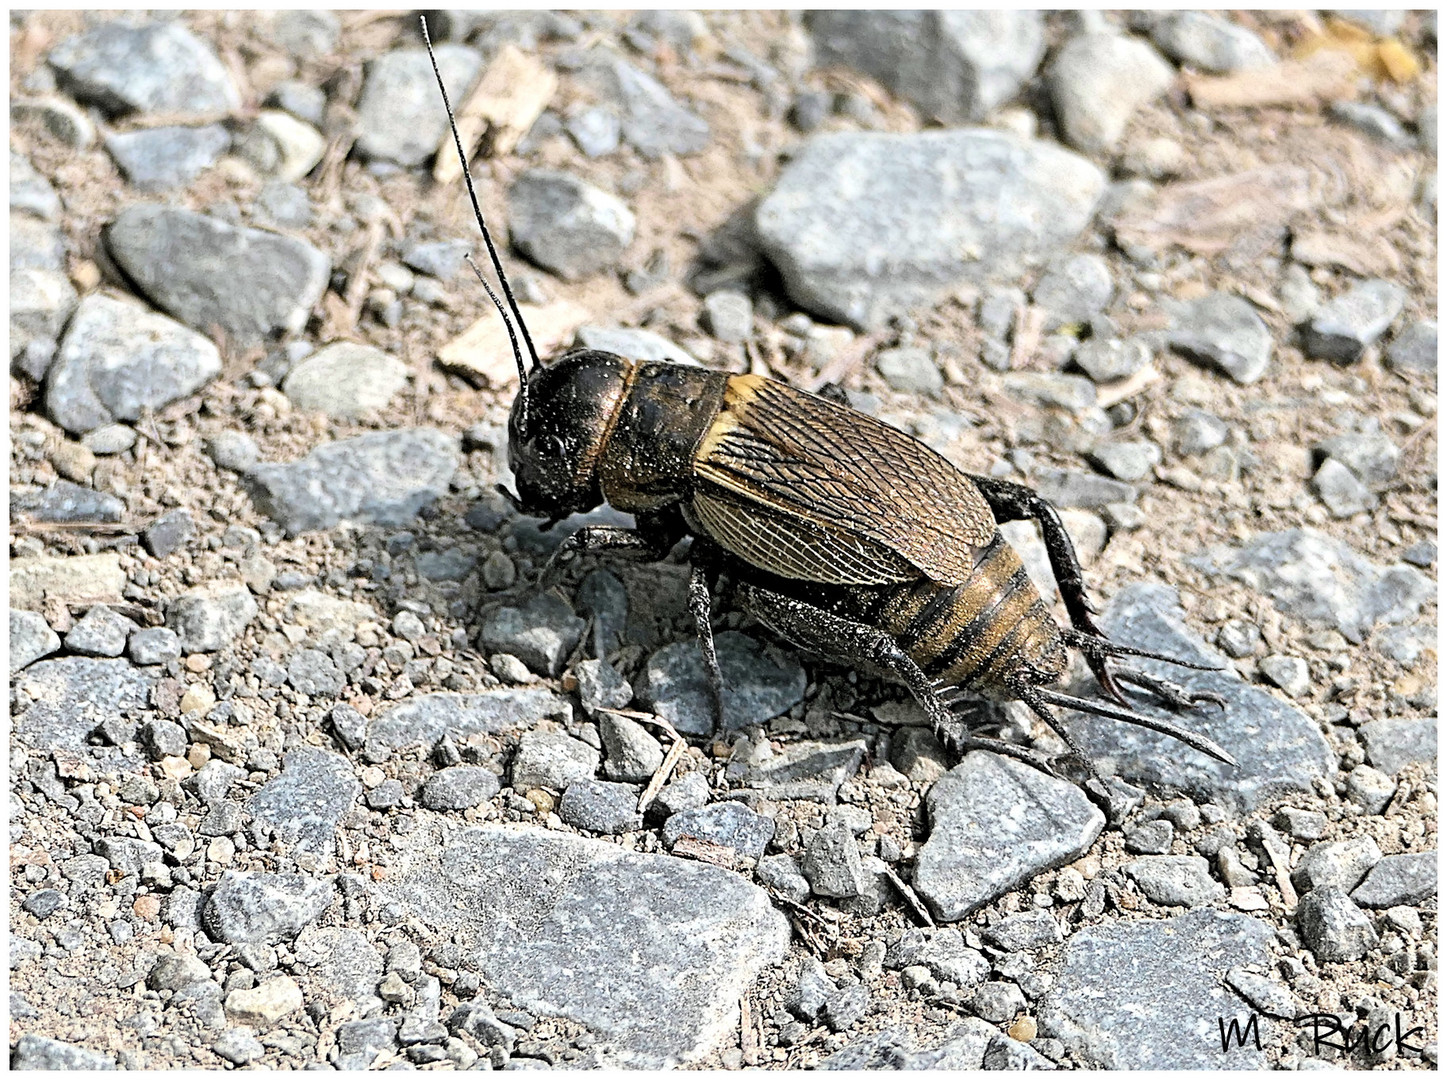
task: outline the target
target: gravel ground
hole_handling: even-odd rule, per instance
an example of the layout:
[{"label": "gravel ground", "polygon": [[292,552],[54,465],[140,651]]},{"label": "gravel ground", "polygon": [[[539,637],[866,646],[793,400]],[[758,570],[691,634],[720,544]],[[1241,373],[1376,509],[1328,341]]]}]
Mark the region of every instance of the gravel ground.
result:
[{"label": "gravel ground", "polygon": [[[1212,666],[1183,680],[1228,702],[1183,718],[1239,757],[1234,770],[1145,731],[1075,714],[1068,720],[1110,783],[1088,789],[991,753],[948,756],[902,688],[799,654],[722,601],[714,617],[727,692],[717,732],[685,602],[686,551],[652,567],[587,561],[552,593],[533,582],[578,518],[546,533],[499,500],[513,369],[498,319],[461,260],[476,235],[443,142],[445,126],[413,18],[380,12],[97,16],[51,11],[11,15],[11,1060],[14,1067],[828,1067],[999,1068],[1436,1067],[1436,15],[1378,13],[1144,14],[694,13],[442,15],[432,29],[453,98],[486,131],[475,177],[542,351],[572,343],[843,389],[854,405],[914,434],[966,469],[1031,484],[1061,507],[1106,626],[1120,640]],[[978,721],[1046,754],[1064,745],[1018,705],[979,705]],[[1053,600],[1035,527],[1004,527]]]}]

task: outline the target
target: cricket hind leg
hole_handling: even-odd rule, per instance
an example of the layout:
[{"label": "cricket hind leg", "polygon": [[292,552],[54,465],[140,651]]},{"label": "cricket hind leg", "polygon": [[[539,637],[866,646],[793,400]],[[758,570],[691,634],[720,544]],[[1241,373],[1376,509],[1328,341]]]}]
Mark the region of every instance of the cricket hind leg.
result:
[{"label": "cricket hind leg", "polygon": [[1018,520],[1034,520],[1039,525],[1056,584],[1073,626],[1061,631],[1064,642],[1080,650],[1102,690],[1122,706],[1129,703],[1119,683],[1127,682],[1153,691],[1174,708],[1209,702],[1224,704],[1218,695],[1203,693],[1192,694],[1177,686],[1130,668],[1112,669],[1106,661],[1113,657],[1130,656],[1160,661],[1195,670],[1212,670],[1216,668],[1113,642],[1094,620],[1095,611],[1087,595],[1081,566],[1073,545],[1054,505],[1029,487],[992,477],[972,475],[971,479],[990,506],[997,523]]},{"label": "cricket hind leg", "polygon": [[887,670],[905,684],[925,711],[939,740],[959,755],[978,748],[1018,759],[1052,775],[1058,775],[1045,758],[1026,749],[998,739],[980,738],[969,734],[960,718],[950,708],[937,685],[887,631],[833,614],[809,603],[751,584],[740,584],[737,595],[742,606],[779,635],[799,647],[843,662],[864,664]]}]

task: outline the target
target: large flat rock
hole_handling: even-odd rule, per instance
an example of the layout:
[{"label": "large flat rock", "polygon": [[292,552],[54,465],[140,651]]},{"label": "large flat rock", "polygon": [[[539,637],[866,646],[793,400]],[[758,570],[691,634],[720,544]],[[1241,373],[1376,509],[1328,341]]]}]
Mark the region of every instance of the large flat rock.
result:
[{"label": "large flat rock", "polygon": [[529,828],[488,826],[452,832],[440,818],[423,812],[380,891],[408,905],[423,922],[450,932],[464,949],[471,950],[487,985],[533,1015],[567,1017],[595,1031],[599,1064],[641,1068],[664,1068],[696,1061],[734,1036],[739,1021],[738,1002],[762,969],[782,959],[790,933],[786,922],[759,887],[718,867],[666,856],[638,854],[611,844]]},{"label": "large flat rock", "polygon": [[1061,1039],[1089,1067],[1111,1069],[1242,1069],[1266,1067],[1265,1055],[1251,1043],[1222,1052],[1218,1018],[1246,1020],[1252,1009],[1227,989],[1223,979],[1230,968],[1243,965],[1269,970],[1274,932],[1268,923],[1248,916],[1202,909],[1172,919],[1108,923],[1082,930],[1068,939],[1057,983],[1040,1004],[1041,1033]]},{"label": "large flat rock", "polygon": [[930,837],[919,852],[913,885],[941,921],[955,921],[1045,871],[1078,858],[1087,851],[1106,821],[1080,788],[1016,760],[977,750],[934,784],[926,800],[931,824]]},{"label": "large flat rock", "polygon": [[[1185,793],[1200,801],[1212,801],[1239,813],[1248,812],[1272,799],[1287,795],[1313,794],[1315,780],[1335,772],[1336,759],[1314,719],[1278,695],[1244,682],[1231,670],[1197,671],[1159,662],[1127,658],[1130,665],[1198,691],[1212,691],[1226,698],[1226,708],[1206,706],[1177,713],[1155,705],[1150,695],[1128,691],[1132,709],[1191,729],[1212,739],[1238,760],[1236,768],[1207,756],[1163,734],[1085,713],[1066,712],[1071,729],[1102,772],[1113,772],[1134,783],[1161,790]],[[1117,642],[1204,664],[1227,666],[1226,658],[1209,647],[1187,624],[1175,591],[1156,582],[1132,585],[1112,598],[1101,619],[1102,628]],[[1098,691],[1076,688],[1082,696],[1098,696]]]}]

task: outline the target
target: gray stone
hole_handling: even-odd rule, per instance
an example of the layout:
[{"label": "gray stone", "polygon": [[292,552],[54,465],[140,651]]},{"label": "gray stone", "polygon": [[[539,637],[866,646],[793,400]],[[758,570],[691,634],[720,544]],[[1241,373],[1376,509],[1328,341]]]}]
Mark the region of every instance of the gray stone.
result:
[{"label": "gray stone", "polygon": [[185,782],[188,789],[194,790],[198,798],[208,806],[218,803],[226,798],[234,782],[245,776],[245,771],[232,764],[213,758],[205,764],[191,777]]},{"label": "gray stone", "polygon": [[[425,48],[406,48],[386,53],[367,64],[365,81],[356,108],[357,152],[365,158],[378,159],[406,167],[421,165],[432,157],[448,132],[446,115],[440,106],[433,70]],[[435,50],[439,69],[452,101],[464,102],[482,68],[482,57],[475,50],[456,44],[439,44]]]},{"label": "gray stone", "polygon": [[429,778],[421,789],[420,801],[423,806],[436,811],[461,811],[485,803],[500,791],[500,781],[496,773],[482,766],[460,765],[440,770]]},{"label": "gray stone", "polygon": [[84,745],[87,736],[104,721],[133,714],[147,707],[156,679],[124,660],[65,657],[33,663],[17,679],[17,698],[14,706],[13,735],[20,741],[33,747],[74,749]]},{"label": "gray stone", "polygon": [[218,431],[205,439],[205,449],[219,468],[240,473],[248,471],[259,459],[259,449],[254,440],[247,433],[236,431]]},{"label": "gray stone", "polygon": [[83,111],[66,98],[57,96],[47,96],[34,98],[11,98],[11,115],[13,123],[38,122],[48,134],[65,146],[77,150],[87,150],[95,141],[95,127]]},{"label": "gray stone", "polygon": [[1273,817],[1273,824],[1287,833],[1294,839],[1308,841],[1318,840],[1327,832],[1328,820],[1323,812],[1289,807],[1283,807],[1277,811]]},{"label": "gray stone", "polygon": [[1384,108],[1365,102],[1333,101],[1327,110],[1332,117],[1397,150],[1414,149],[1416,141],[1397,118]]},{"label": "gray stone", "polygon": [[588,158],[599,158],[613,153],[620,147],[622,135],[622,123],[616,111],[606,106],[593,106],[579,111],[567,120],[565,128]]},{"label": "gray stone", "polygon": [[1128,377],[1145,368],[1152,360],[1151,348],[1139,337],[1125,339],[1092,337],[1077,348],[1072,357],[1072,362],[1096,383],[1114,382]]},{"label": "gray stone", "polygon": [[1396,335],[1386,350],[1387,365],[1395,370],[1402,371],[1435,373],[1437,369],[1437,323],[1432,320],[1422,320],[1411,325]]},{"label": "gray stone", "polygon": [[576,334],[576,344],[580,347],[610,352],[643,361],[659,361],[698,366],[698,361],[674,342],[653,331],[633,328],[589,326],[580,327]]},{"label": "gray stone", "polygon": [[[628,718],[609,713],[601,713],[597,721],[605,752],[604,773],[611,780],[629,783],[646,783],[661,766],[664,758],[663,746],[640,724]],[[631,687],[614,672],[621,686],[627,688],[627,697],[631,699]]]},{"label": "gray stone", "polygon": [[578,685],[579,696],[585,710],[591,714],[600,710],[626,708],[632,700],[633,692],[631,686],[606,659],[582,660],[575,669]]},{"label": "gray stone", "polygon": [[267,96],[266,103],[282,110],[313,127],[323,126],[326,103],[326,92],[320,88],[297,80],[288,80],[274,86]]},{"label": "gray stone", "polygon": [[842,1032],[852,1028],[868,1013],[870,1001],[868,989],[860,984],[853,984],[842,988],[827,1000],[823,1009],[822,1018],[832,1032]]},{"label": "gray stone", "polygon": [[1096,508],[1122,503],[1133,503],[1138,493],[1135,488],[1126,483],[1083,471],[1060,469],[1041,469],[1036,472],[1035,486],[1038,493],[1059,508]]},{"label": "gray stone", "polygon": [[850,829],[842,821],[834,820],[818,830],[807,845],[801,866],[802,873],[809,882],[814,893],[821,896],[846,899],[857,896],[865,890],[864,872],[857,843]]},{"label": "gray stone", "polygon": [[903,134],[847,133],[817,135],[806,141],[755,213],[760,249],[779,267],[791,298],[807,310],[861,327],[879,326],[888,316],[929,302],[963,283],[1009,280],[1046,260],[1086,228],[1106,181],[1097,167],[1065,150],[1000,132],[974,129]]},{"label": "gray stone", "polygon": [[1045,314],[1044,331],[1049,332],[1070,324],[1085,324],[1109,304],[1114,288],[1109,266],[1101,256],[1090,254],[1075,254],[1058,259],[1050,265],[1033,290],[1032,300]]},{"label": "gray stone", "polygon": [[11,675],[58,650],[61,643],[59,636],[54,633],[43,616],[35,612],[10,609],[9,659]]},{"label": "gray stone", "polygon": [[550,690],[539,688],[497,690],[476,694],[465,694],[441,692],[417,696],[377,714],[367,722],[366,739],[391,749],[401,749],[412,746],[432,746],[446,734],[459,744],[478,734],[498,734],[530,728],[544,718],[572,713],[567,699]]},{"label": "gray stone", "polygon": [[739,343],[748,340],[753,331],[753,316],[752,303],[746,294],[732,290],[717,290],[704,298],[704,312],[710,332],[717,340],[728,343]]},{"label": "gray stone", "polygon": [[1261,659],[1259,667],[1266,679],[1293,698],[1304,697],[1311,689],[1310,669],[1305,660],[1299,657],[1274,654]]},{"label": "gray stone", "polygon": [[156,519],[142,534],[142,542],[153,557],[164,558],[180,548],[195,533],[195,523],[189,511],[184,508],[177,508]]},{"label": "gray stone", "polygon": [[49,181],[35,169],[27,157],[12,150],[10,154],[10,209],[26,211],[46,220],[54,221],[59,218],[61,207],[59,198]]},{"label": "gray stone", "polygon": [[999,922],[985,931],[985,938],[999,948],[1010,952],[1040,949],[1060,942],[1064,939],[1059,925],[1049,911],[1036,909],[1025,913],[1007,916]]},{"label": "gray stone", "polygon": [[1253,624],[1240,619],[1232,619],[1223,624],[1217,635],[1216,643],[1228,656],[1238,659],[1252,655],[1258,648],[1262,640],[1260,629]]},{"label": "gray stone", "polygon": [[322,10],[281,10],[273,13],[262,23],[262,32],[270,39],[298,59],[309,59],[336,51],[341,35],[341,21],[334,12]]},{"label": "gray stone", "polygon": [[411,244],[404,249],[402,257],[406,265],[419,272],[443,280],[451,279],[465,264],[465,256],[470,252],[472,245],[468,240],[454,239]]},{"label": "gray stone", "polygon": [[35,522],[70,524],[120,523],[125,513],[125,504],[118,498],[66,480],[58,480],[43,489],[11,489],[11,512]]},{"label": "gray stone", "polygon": [[339,1025],[336,1030],[337,1044],[339,1052],[338,1068],[352,1070],[367,1069],[381,1052],[396,1045],[396,1022],[386,1017],[379,1016],[370,1019],[351,1021]]},{"label": "gray stone", "polygon": [[1243,70],[1270,67],[1276,63],[1276,55],[1255,33],[1222,17],[1194,11],[1182,11],[1156,16],[1151,27],[1152,40],[1167,55],[1177,62],[1208,73],[1223,74]]},{"label": "gray stone", "polygon": [[29,894],[20,905],[23,910],[41,920],[48,918],[64,904],[64,895],[56,889],[42,889]]},{"label": "gray stone", "polygon": [[621,200],[568,173],[544,169],[534,169],[522,174],[509,188],[509,226],[513,243],[527,258],[567,280],[577,280],[615,266],[633,238],[636,224],[634,215]]},{"label": "gray stone", "polygon": [[772,800],[807,799],[832,805],[836,801],[840,786],[857,773],[867,750],[866,742],[861,739],[793,743],[761,760],[752,760],[736,771],[732,763],[728,773],[730,781]]},{"label": "gray stone", "polygon": [[225,1060],[236,1066],[244,1066],[262,1056],[265,1051],[264,1046],[247,1028],[228,1028],[211,1043],[211,1050]]},{"label": "gray stone", "polygon": [[1209,863],[1202,857],[1190,855],[1157,855],[1139,858],[1123,864],[1122,869],[1135,883],[1145,897],[1158,904],[1198,907],[1226,896],[1226,888],[1209,876]]},{"label": "gray stone", "polygon": [[10,304],[9,317],[12,369],[25,374],[38,382],[43,380],[57,350],[57,342],[79,299],[75,288],[63,273],[46,269],[12,269],[9,292]]},{"label": "gray stone", "polygon": [[1353,285],[1351,289],[1323,305],[1302,329],[1302,347],[1307,356],[1348,364],[1358,359],[1366,347],[1380,338],[1402,310],[1406,299],[1406,292],[1398,285],[1378,278]]},{"label": "gray stone", "polygon": [[[725,631],[715,637],[716,652],[723,679],[723,729],[731,730],[766,721],[789,710],[803,698],[807,680],[803,669],[792,656],[768,649],[756,639],[735,631]],[[714,733],[713,709],[702,655],[696,640],[670,644],[652,655],[635,685],[635,697],[683,734],[706,735]]]},{"label": "gray stone", "polygon": [[161,20],[147,22],[134,15],[102,23],[65,41],[50,51],[46,61],[55,69],[60,86],[83,104],[95,106],[112,119],[133,112],[171,114],[202,114],[233,111],[241,106],[241,97],[226,68],[209,47],[177,21]]},{"label": "gray stone", "polygon": [[687,837],[733,849],[745,858],[758,859],[776,830],[773,818],[756,813],[740,802],[726,801],[673,813],[664,823],[663,838],[670,848],[683,838]]},{"label": "gray stone", "polygon": [[704,771],[693,771],[677,777],[664,786],[658,794],[656,803],[662,811],[667,816],[702,807],[708,803],[710,791],[707,775]]},{"label": "gray stone", "polygon": [[219,326],[231,347],[244,348],[265,344],[275,334],[300,332],[330,281],[330,257],[302,240],[258,229],[240,228],[183,208],[159,204],[136,204],[123,209],[102,234],[107,252],[130,281],[152,303],[192,329],[208,333]]},{"label": "gray stone", "polygon": [[389,779],[368,790],[364,793],[363,800],[369,809],[381,811],[389,810],[402,804],[405,794],[400,781]]},{"label": "gray stone", "polygon": [[238,138],[237,153],[262,175],[283,183],[300,182],[319,164],[326,150],[326,139],[316,127],[282,111],[268,109],[260,111],[250,125]]},{"label": "gray stone", "polygon": [[194,955],[180,954],[162,955],[146,977],[147,988],[154,990],[174,990],[192,983],[211,981],[211,972],[207,965]]},{"label": "gray stone", "polygon": [[1071,861],[1085,852],[1104,826],[1105,818],[1075,785],[1050,777],[1020,762],[988,753],[973,752],[931,788],[926,803],[931,825],[929,839],[919,851],[913,885],[941,921],[958,921],[989,901],[1021,885],[1043,871]]},{"label": "gray stone", "polygon": [[814,41],[816,66],[845,65],[871,75],[895,94],[915,104],[927,117],[949,124],[976,121],[1016,95],[1037,68],[1044,51],[1043,21],[1038,11],[908,11],[826,10],[811,12],[806,19]]},{"label": "gray stone", "polygon": [[562,793],[575,781],[593,778],[598,769],[600,754],[593,747],[560,731],[540,730],[523,733],[511,766],[511,783],[515,791],[522,793],[534,788],[542,788]]},{"label": "gray stone", "polygon": [[1316,779],[1334,774],[1337,762],[1314,719],[1269,692],[1246,684],[1187,625],[1173,589],[1154,583],[1141,583],[1125,588],[1112,599],[1100,622],[1111,639],[1221,670],[1192,671],[1156,661],[1140,660],[1140,668],[1158,677],[1168,678],[1195,692],[1214,692],[1226,698],[1226,708],[1202,707],[1180,715],[1139,696],[1131,701],[1134,710],[1182,724],[1218,743],[1237,759],[1236,768],[1213,759],[1156,732],[1077,713],[1065,713],[1077,739],[1103,771],[1137,784],[1181,792],[1199,802],[1212,802],[1239,813],[1281,796],[1313,791]]},{"label": "gray stone", "polygon": [[1349,469],[1334,458],[1327,458],[1321,465],[1312,479],[1312,488],[1335,517],[1347,518],[1371,508],[1376,505],[1376,498],[1371,492]]},{"label": "gray stone", "polygon": [[331,885],[295,873],[279,874],[226,870],[207,901],[203,916],[206,928],[217,939],[232,944],[271,942],[290,940],[322,915],[332,900]]},{"label": "gray stone", "polygon": [[599,834],[619,834],[641,828],[642,818],[638,811],[639,789],[635,785],[582,778],[571,783],[563,794],[558,813],[565,824]]},{"label": "gray stone", "polygon": [[1058,981],[1040,1006],[1040,1031],[1059,1040],[1086,1067],[1110,1069],[1229,1069],[1266,1067],[1265,1055],[1250,1043],[1222,1052],[1216,1018],[1238,1014],[1239,1006],[1223,984],[1224,973],[1236,967],[1267,968],[1272,962],[1273,931],[1267,922],[1237,914],[1198,910],[1165,920],[1114,921],[1083,929],[1068,938]]},{"label": "gray stone", "polygon": [[435,429],[419,428],[376,432],[323,444],[304,457],[289,463],[260,463],[246,472],[244,480],[259,510],[277,521],[290,535],[331,527],[345,520],[363,524],[404,525],[445,492],[459,462],[455,438]]},{"label": "gray stone", "polygon": [[787,854],[768,855],[760,859],[755,869],[755,876],[761,884],[796,904],[804,904],[808,899],[811,891],[808,880],[803,876],[795,859]]},{"label": "gray stone", "polygon": [[141,192],[158,192],[186,186],[204,171],[214,165],[231,146],[231,135],[223,125],[211,124],[201,127],[169,126],[114,133],[105,137],[105,148],[129,183]]},{"label": "gray stone", "polygon": [[1396,793],[1397,785],[1391,778],[1368,765],[1363,764],[1353,768],[1347,778],[1346,787],[1346,794],[1349,799],[1359,805],[1369,814],[1379,814],[1384,811]]},{"label": "gray stone", "polygon": [[970,1002],[972,1010],[984,1020],[994,1023],[1003,1023],[1014,1019],[1017,1014],[1026,1008],[1026,1002],[1023,994],[1017,984],[1006,982],[987,982],[979,987]]},{"label": "gray stone", "polygon": [[1388,774],[1395,774],[1407,765],[1416,762],[1435,762],[1437,753],[1437,722],[1434,718],[1389,718],[1368,722],[1357,730],[1365,748],[1368,762]]},{"label": "gray stone", "polygon": [[1371,868],[1381,860],[1382,854],[1375,840],[1369,836],[1361,836],[1350,840],[1315,844],[1304,855],[1292,873],[1292,879],[1298,891],[1304,894],[1319,888],[1334,887],[1346,892],[1354,888]]},{"label": "gray stone", "polygon": [[1094,407],[1096,400],[1096,390],[1092,382],[1080,376],[1053,372],[1022,371],[1009,373],[1004,380],[1005,389],[1013,396],[1043,408],[1055,407],[1077,412]]},{"label": "gray stone", "polygon": [[1357,907],[1343,890],[1334,886],[1326,886],[1314,890],[1302,899],[1296,910],[1296,923],[1304,943],[1313,953],[1319,962],[1334,963],[1359,959],[1378,943],[1378,936],[1369,917]]},{"label": "gray stone", "polygon": [[1372,867],[1363,881],[1350,894],[1353,901],[1366,907],[1380,908],[1420,904],[1437,895],[1437,850],[1385,856]]},{"label": "gray stone", "polygon": [[376,990],[383,973],[382,958],[361,930],[348,927],[322,927],[310,926],[299,933],[292,950],[299,961],[310,969],[313,981],[308,990],[330,1003],[356,1002],[360,1012],[377,999]]},{"label": "gray stone", "polygon": [[287,663],[287,681],[297,692],[311,696],[334,697],[345,688],[345,677],[330,656],[318,649],[299,649],[290,656]]},{"label": "gray stone", "polygon": [[1222,445],[1226,441],[1230,430],[1227,424],[1218,417],[1198,409],[1189,409],[1174,423],[1177,452],[1187,456],[1198,455]]},{"label": "gray stone", "polygon": [[1125,831],[1124,838],[1127,852],[1148,855],[1163,855],[1169,853],[1174,836],[1174,829],[1170,822],[1159,818]]},{"label": "gray stone", "polygon": [[1269,1016],[1287,1020],[1296,1020],[1300,1009],[1291,991],[1280,983],[1242,967],[1235,967],[1226,972],[1225,982],[1259,1012]]},{"label": "gray stone", "polygon": [[46,1037],[32,1034],[23,1034],[16,1040],[9,1064],[11,1069],[18,1072],[41,1070],[99,1070],[116,1071],[116,1061],[108,1055]]},{"label": "gray stone", "polygon": [[158,718],[147,721],[140,729],[140,741],[154,761],[167,757],[184,756],[189,742],[184,728],[173,721]]},{"label": "gray stone", "polygon": [[424,923],[449,933],[471,955],[487,985],[533,1016],[560,1016],[589,1028],[598,1038],[593,1048],[600,1065],[655,1069],[691,1063],[717,1050],[737,1028],[738,1002],[761,970],[783,959],[789,936],[788,925],[761,890],[734,874],[702,863],[628,851],[616,845],[528,829],[487,826],[444,839],[418,829],[379,891],[408,905]]},{"label": "gray stone", "polygon": [[1217,292],[1191,302],[1172,306],[1173,324],[1166,337],[1169,347],[1195,361],[1216,367],[1240,384],[1249,385],[1258,381],[1267,371],[1274,348],[1271,332],[1249,301],[1233,294]]},{"label": "gray stone", "polygon": [[329,855],[334,849],[337,823],[356,801],[362,790],[347,759],[336,753],[312,747],[300,747],[286,753],[281,774],[261,786],[245,805],[257,825],[271,830],[280,839],[294,849]]},{"label": "gray stone", "polygon": [[1359,644],[1377,623],[1405,623],[1415,618],[1422,604],[1436,592],[1433,583],[1418,571],[1403,564],[1384,567],[1371,563],[1346,543],[1306,527],[1258,535],[1241,546],[1218,545],[1186,560],[1193,566],[1213,576],[1228,576],[1269,597],[1281,612],[1303,619],[1315,626],[1337,628],[1352,644]]},{"label": "gray stone", "polygon": [[710,129],[706,121],[676,101],[662,83],[625,61],[602,49],[597,49],[590,56],[582,74],[604,99],[620,108],[623,138],[646,159],[657,159],[667,155],[686,156],[698,153],[709,145]]},{"label": "gray stone", "polygon": [[46,378],[45,395],[47,415],[69,432],[82,433],[118,420],[135,421],[146,411],[157,410],[194,392],[221,372],[221,361],[217,349],[210,341],[168,318],[100,293],[91,293],[77,307]]},{"label": "gray stone", "polygon": [[1393,35],[1401,28],[1406,12],[1401,9],[1330,9],[1329,13],[1350,21],[1368,30],[1376,37],[1387,37]]},{"label": "gray stone", "polygon": [[290,371],[282,383],[282,390],[298,409],[305,411],[319,411],[334,419],[352,419],[366,412],[384,408],[406,384],[409,369],[400,361],[377,348],[352,342],[340,342],[325,347],[307,357]]},{"label": "gray stone", "polygon": [[1156,443],[1145,440],[1109,443],[1097,446],[1090,454],[1091,461],[1118,480],[1130,483],[1145,479],[1162,460],[1162,451]]},{"label": "gray stone", "polygon": [[883,350],[876,359],[876,367],[888,385],[897,392],[938,396],[944,385],[943,377],[927,349],[913,346]]},{"label": "gray stone", "polygon": [[552,592],[542,592],[532,597],[524,607],[499,607],[485,615],[479,634],[479,644],[487,653],[506,653],[516,656],[538,674],[555,677],[561,673],[567,659],[580,642],[586,625],[584,620],[575,615],[567,603]]},{"label": "gray stone", "polygon": [[1138,109],[1163,94],[1174,80],[1175,72],[1149,45],[1138,39],[1110,34],[1082,34],[1071,39],[1058,51],[1047,72],[1047,81],[1055,114],[1066,141],[1081,151],[1094,155],[1106,154],[1118,146],[1128,122]]},{"label": "gray stone", "polygon": [[1349,469],[1362,482],[1369,485],[1384,485],[1395,477],[1400,452],[1390,438],[1378,432],[1346,433],[1323,440],[1314,446],[1314,453],[1338,461]]},{"label": "gray stone", "polygon": [[259,609],[249,590],[242,584],[221,582],[191,590],[170,601],[166,609],[166,624],[176,633],[183,653],[214,652],[227,648],[255,617]]}]

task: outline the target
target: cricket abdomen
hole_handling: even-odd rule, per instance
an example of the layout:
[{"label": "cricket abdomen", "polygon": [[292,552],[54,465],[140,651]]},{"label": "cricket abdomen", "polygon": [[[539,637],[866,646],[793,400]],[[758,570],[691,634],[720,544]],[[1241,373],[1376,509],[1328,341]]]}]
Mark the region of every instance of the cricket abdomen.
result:
[{"label": "cricket abdomen", "polygon": [[998,532],[982,551],[967,579],[954,587],[923,578],[894,588],[878,614],[879,626],[894,635],[905,652],[940,686],[961,687],[1003,698],[1014,697],[1016,685],[1051,683],[1064,672],[1067,657],[1057,624],[1025,571],[1019,556]]}]

